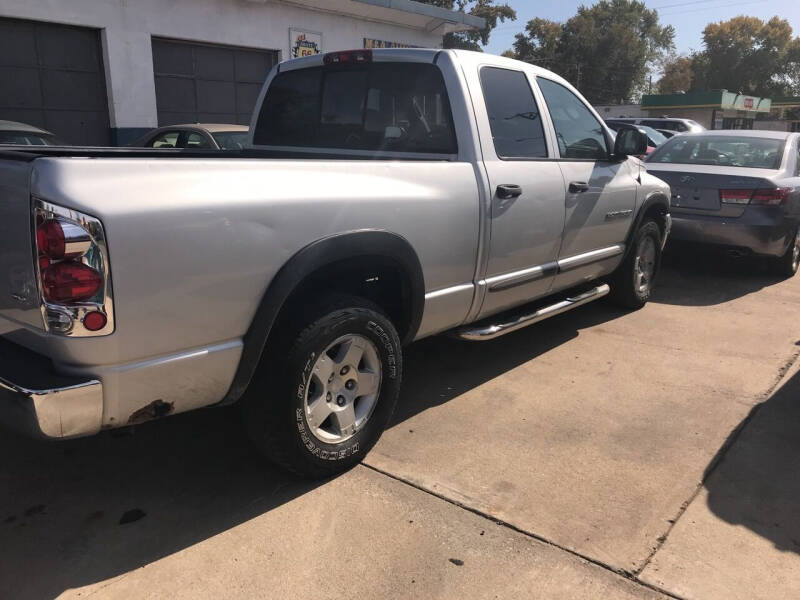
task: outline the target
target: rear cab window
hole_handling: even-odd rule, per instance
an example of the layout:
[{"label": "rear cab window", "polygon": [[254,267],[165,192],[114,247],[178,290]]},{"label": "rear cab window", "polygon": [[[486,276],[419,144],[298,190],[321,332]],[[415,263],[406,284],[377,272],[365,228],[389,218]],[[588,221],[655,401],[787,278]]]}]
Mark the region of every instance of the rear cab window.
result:
[{"label": "rear cab window", "polygon": [[256,123],[253,141],[255,145],[339,150],[353,150],[452,155],[458,152],[449,99],[441,72],[436,65],[421,63],[374,63],[317,67],[293,70],[278,74],[270,84]]}]

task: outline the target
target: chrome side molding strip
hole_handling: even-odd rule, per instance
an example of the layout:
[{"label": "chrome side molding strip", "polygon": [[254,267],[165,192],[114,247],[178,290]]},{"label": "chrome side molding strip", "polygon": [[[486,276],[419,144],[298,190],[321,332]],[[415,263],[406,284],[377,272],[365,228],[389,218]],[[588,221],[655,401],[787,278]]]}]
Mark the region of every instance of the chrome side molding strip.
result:
[{"label": "chrome side molding strip", "polygon": [[616,256],[623,253],[625,248],[622,243],[611,246],[572,256],[540,265],[500,275],[496,275],[483,280],[479,283],[487,286],[489,292],[497,292],[528,283],[546,277],[550,277],[563,272]]},{"label": "chrome side molding strip", "polygon": [[531,313],[524,313],[508,321],[487,324],[484,320],[484,324],[476,323],[456,329],[454,335],[461,339],[472,341],[484,341],[493,339],[565,312],[603,297],[610,292],[609,284],[602,284],[576,296],[570,297],[551,305],[539,309]]},{"label": "chrome side molding strip", "polygon": [[484,281],[488,286],[488,291],[493,292],[500,291],[539,279],[555,275],[558,267],[556,262],[551,262],[541,265],[514,272],[488,278]]},{"label": "chrome side molding strip", "polygon": [[563,272],[569,270],[595,262],[616,256],[623,253],[624,249],[624,244],[617,244],[612,246],[565,258],[558,261],[559,272]]}]

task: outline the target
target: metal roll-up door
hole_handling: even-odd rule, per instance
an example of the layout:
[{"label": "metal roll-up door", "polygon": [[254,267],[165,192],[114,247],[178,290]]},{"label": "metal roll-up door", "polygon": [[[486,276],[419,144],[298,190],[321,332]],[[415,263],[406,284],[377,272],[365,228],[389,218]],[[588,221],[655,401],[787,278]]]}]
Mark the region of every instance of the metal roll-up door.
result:
[{"label": "metal roll-up door", "polygon": [[261,87],[269,71],[278,60],[278,52],[153,38],[152,43],[158,117],[159,126],[181,123],[225,123],[248,124]]},{"label": "metal roll-up door", "polygon": [[0,18],[0,120],[18,121],[48,130],[68,143],[78,145],[108,145],[110,140],[109,120],[106,87],[99,30],[40,22]]}]

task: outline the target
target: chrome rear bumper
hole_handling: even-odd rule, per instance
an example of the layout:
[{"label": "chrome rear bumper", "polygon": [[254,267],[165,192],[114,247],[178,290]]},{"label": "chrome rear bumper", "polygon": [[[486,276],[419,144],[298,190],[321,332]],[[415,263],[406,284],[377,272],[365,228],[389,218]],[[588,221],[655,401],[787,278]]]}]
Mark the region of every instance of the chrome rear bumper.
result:
[{"label": "chrome rear bumper", "polygon": [[55,373],[49,359],[0,338],[0,424],[26,435],[47,439],[74,437],[93,434],[100,430],[102,420],[103,394],[101,382],[92,378],[66,376]]}]

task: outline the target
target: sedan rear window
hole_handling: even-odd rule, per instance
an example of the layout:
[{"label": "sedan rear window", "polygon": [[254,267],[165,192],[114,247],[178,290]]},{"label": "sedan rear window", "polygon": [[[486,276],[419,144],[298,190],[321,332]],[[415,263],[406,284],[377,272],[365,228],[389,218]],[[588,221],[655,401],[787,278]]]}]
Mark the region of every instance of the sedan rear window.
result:
[{"label": "sedan rear window", "polygon": [[67,145],[51,135],[27,132],[13,131],[0,131],[0,144],[19,145],[45,145],[49,146],[54,145]]},{"label": "sedan rear window", "polygon": [[435,65],[410,63],[368,63],[370,64],[318,67],[288,71],[277,75],[270,85],[261,109],[254,134],[254,145],[419,153],[456,154],[457,146],[448,97],[440,70]]},{"label": "sedan rear window", "polygon": [[752,168],[775,169],[779,167],[785,142],[779,139],[727,136],[684,136],[673,137],[662,145],[647,158],[647,162],[663,163],[734,166]]}]

